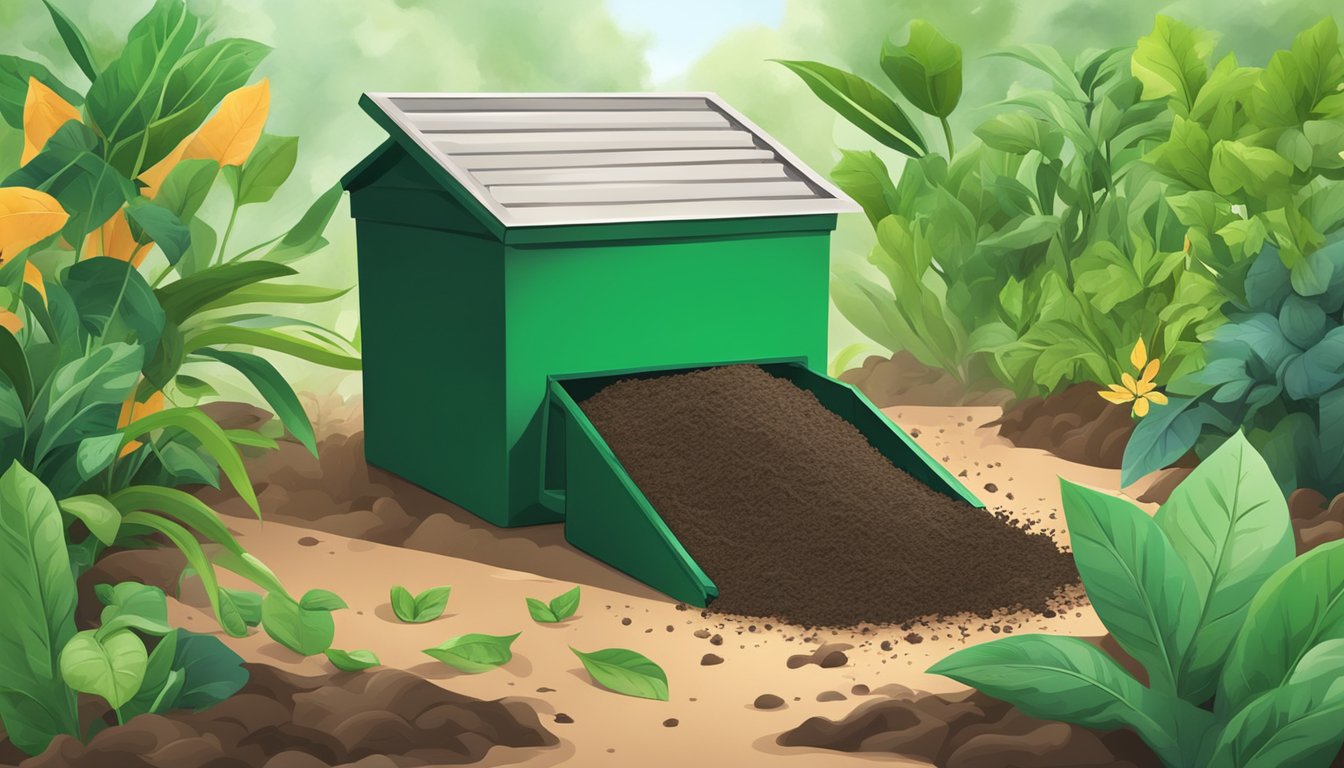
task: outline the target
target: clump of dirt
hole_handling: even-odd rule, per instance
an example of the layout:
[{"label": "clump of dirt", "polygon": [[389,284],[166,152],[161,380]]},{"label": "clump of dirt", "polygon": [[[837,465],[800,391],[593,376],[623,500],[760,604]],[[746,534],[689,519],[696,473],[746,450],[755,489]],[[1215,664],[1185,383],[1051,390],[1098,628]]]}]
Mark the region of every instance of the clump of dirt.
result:
[{"label": "clump of dirt", "polygon": [[1078,726],[1032,718],[1013,707],[973,690],[952,694],[916,693],[866,702],[845,717],[835,721],[816,716],[777,737],[777,744],[788,747],[813,747],[848,752],[889,753],[921,759],[944,768],[1056,768],[1060,766],[1124,768],[1159,766],[1160,762],[1139,738],[1126,730],[1100,734]]},{"label": "clump of dirt", "polygon": [[838,379],[856,387],[878,407],[883,408],[899,405],[940,406],[953,405],[986,406],[1001,405],[1011,399],[1012,395],[1008,390],[996,389],[985,392],[971,392],[944,371],[924,365],[907,351],[902,350],[891,357],[869,356],[861,366],[841,373]]},{"label": "clump of dirt", "polygon": [[380,765],[417,766],[475,763],[494,746],[537,747],[556,745],[559,740],[541,725],[534,710],[520,701],[483,701],[448,691],[409,673],[388,669],[305,678],[262,665],[248,664],[249,682],[238,694],[202,712],[138,716],[122,726],[108,727],[85,744],[70,736],[57,737],[44,753],[18,764],[23,768],[316,768],[353,763],[372,756],[384,756]]},{"label": "clump of dirt", "polygon": [[721,590],[714,607],[729,613],[780,618],[803,625],[850,626],[860,623],[898,623],[923,616],[972,612],[985,615],[1001,607],[1043,611],[1056,592],[1079,579],[1070,555],[1061,552],[1046,534],[1026,532],[999,516],[936,492],[891,464],[853,426],[822,406],[812,394],[755,366],[725,366],[687,373],[615,382],[580,405],[667,525]]},{"label": "clump of dirt", "polygon": [[1124,451],[1134,427],[1129,406],[1112,404],[1097,396],[1098,386],[1090,383],[1075,384],[1047,398],[1028,398],[1008,407],[1001,418],[985,426],[998,426],[999,434],[1018,446],[1045,450],[1066,460],[1093,466],[1116,469],[1121,468]]},{"label": "clump of dirt", "polygon": [[1326,497],[1318,492],[1310,489],[1297,489],[1288,496],[1288,504],[1298,555],[1321,545],[1344,538],[1344,494],[1337,495],[1327,503]]}]

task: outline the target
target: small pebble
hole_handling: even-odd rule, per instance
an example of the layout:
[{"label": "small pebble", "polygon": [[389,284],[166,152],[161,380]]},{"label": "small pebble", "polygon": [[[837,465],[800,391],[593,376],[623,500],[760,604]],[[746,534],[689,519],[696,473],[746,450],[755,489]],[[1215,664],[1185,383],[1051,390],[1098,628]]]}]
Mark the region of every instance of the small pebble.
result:
[{"label": "small pebble", "polygon": [[714,634],[710,639],[710,643],[717,646],[723,644],[723,640],[722,636],[718,634]]},{"label": "small pebble", "polygon": [[536,692],[541,693],[555,692],[556,689],[548,687],[543,686],[538,688]]},{"label": "small pebble", "polygon": [[711,635],[710,630],[702,629],[694,631],[693,636],[698,639],[708,639]]},{"label": "small pebble", "polygon": [[757,697],[753,705],[757,709],[762,710],[775,709],[783,706],[784,702],[782,698],[773,694],[763,694]]},{"label": "small pebble", "polygon": [[679,720],[675,718],[670,718],[663,721],[663,727],[673,728],[679,726]]},{"label": "small pebble", "polygon": [[700,663],[703,666],[709,666],[721,664],[725,661],[723,658],[715,654],[709,653],[703,655]]},{"label": "small pebble", "polygon": [[554,722],[560,724],[571,724],[575,722],[572,717],[565,713],[557,713],[554,718]]},{"label": "small pebble", "polygon": [[820,692],[815,699],[819,702],[844,701],[848,698],[842,693],[838,691],[828,691]]},{"label": "small pebble", "polygon": [[917,633],[911,632],[905,636],[904,640],[909,643],[913,644],[917,644],[923,642],[923,637]]},{"label": "small pebble", "polygon": [[995,493],[999,490],[997,485],[993,483],[985,483],[984,490],[990,493]]},{"label": "small pebble", "polygon": [[298,539],[297,543],[301,546],[309,547],[314,546],[319,543],[318,539],[311,536],[305,536]]},{"label": "small pebble", "polygon": [[892,643],[888,640],[883,640],[880,645],[881,650],[886,651],[891,651],[893,647]]},{"label": "small pebble", "polygon": [[628,618],[623,618],[621,622],[623,626],[628,626],[632,624],[632,620],[631,619],[627,617]]},{"label": "small pebble", "polygon": [[865,696],[870,694],[870,687],[864,684],[857,684],[851,687],[851,691],[852,695],[861,696]]}]

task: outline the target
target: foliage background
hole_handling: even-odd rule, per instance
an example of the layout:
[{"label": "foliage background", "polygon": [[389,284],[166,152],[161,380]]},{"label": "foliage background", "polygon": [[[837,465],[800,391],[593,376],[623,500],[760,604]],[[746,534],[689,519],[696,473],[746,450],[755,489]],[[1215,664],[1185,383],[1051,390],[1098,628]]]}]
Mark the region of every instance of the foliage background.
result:
[{"label": "foliage background", "polygon": [[[298,169],[273,206],[275,220],[241,220],[235,238],[240,245],[271,237],[382,139],[382,132],[355,105],[362,91],[551,91],[714,90],[820,171],[830,171],[841,147],[877,149],[876,144],[816,100],[800,81],[769,58],[822,60],[882,83],[875,53],[888,33],[903,41],[909,20],[927,18],[963,48],[966,56],[966,91],[952,127],[960,143],[991,111],[976,108],[1019,88],[1044,85],[1028,68],[981,60],[982,55],[1004,44],[1035,42],[1054,46],[1069,60],[1083,50],[1129,44],[1151,30],[1154,14],[1162,13],[1221,34],[1218,53],[1236,49],[1241,63],[1259,66],[1302,29],[1330,14],[1344,26],[1344,6],[1330,0],[1188,0],[1126,3],[1104,0],[752,0],[725,14],[721,0],[683,0],[674,19],[641,2],[591,0],[347,0],[319,5],[258,0],[189,0],[192,10],[211,19],[218,36],[246,36],[274,47],[257,74],[271,77],[273,109],[268,131],[301,137]],[[40,0],[14,0],[0,5],[0,51],[60,63],[65,57],[40,55],[63,49]],[[80,20],[94,50],[115,50],[132,23],[148,9],[152,0],[96,2],[56,2]],[[354,227],[342,203],[326,235],[333,245],[305,265],[308,280],[338,287],[355,283]],[[844,218],[833,244],[833,263],[866,270],[873,232],[861,215]],[[299,389],[330,390],[332,374],[297,363],[283,365]],[[649,63],[679,44],[700,53],[679,73],[654,70]],[[348,336],[354,333],[357,316],[353,292],[326,320]],[[863,338],[834,310],[830,327],[832,351]],[[0,124],[0,157],[17,158],[21,135]],[[902,163],[901,155],[879,151],[895,176]],[[71,64],[54,72],[69,83],[82,80]],[[358,391],[358,375],[351,375],[337,389],[343,393]]]}]

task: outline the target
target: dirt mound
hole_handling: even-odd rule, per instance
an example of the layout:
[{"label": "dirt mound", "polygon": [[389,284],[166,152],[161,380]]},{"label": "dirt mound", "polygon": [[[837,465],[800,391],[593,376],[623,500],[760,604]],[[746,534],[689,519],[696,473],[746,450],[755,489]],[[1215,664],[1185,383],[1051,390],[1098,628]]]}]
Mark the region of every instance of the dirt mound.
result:
[{"label": "dirt mound", "polygon": [[1109,403],[1098,396],[1098,386],[1090,383],[1074,385],[1047,398],[1029,398],[1008,407],[1001,418],[986,426],[997,426],[1000,434],[1018,446],[1045,450],[1066,460],[1093,466],[1116,469],[1121,468],[1124,451],[1134,426],[1129,406]]},{"label": "dirt mound", "polygon": [[1315,490],[1299,489],[1289,495],[1288,504],[1298,555],[1324,544],[1344,538],[1344,494],[1337,495],[1327,504],[1327,498]]},{"label": "dirt mound", "polygon": [[1078,581],[1070,555],[1060,552],[1049,537],[1010,525],[1005,518],[935,492],[891,464],[851,425],[823,407],[813,395],[754,366],[727,366],[683,374],[616,382],[580,405],[677,537],[721,590],[714,608],[741,615],[776,616],[795,623],[826,626],[903,622],[917,617],[1020,607],[1041,611],[1060,588]]},{"label": "dirt mound", "polygon": [[1013,397],[1008,390],[996,389],[985,392],[967,392],[964,387],[944,371],[926,366],[907,351],[899,351],[891,357],[869,356],[860,367],[843,372],[838,379],[856,387],[876,405],[881,408],[899,405],[968,405],[972,406],[1001,405]]},{"label": "dirt mound", "polygon": [[264,665],[246,665],[251,678],[242,692],[203,712],[144,715],[99,733],[86,745],[69,736],[57,737],[44,753],[20,763],[21,768],[316,768],[352,763],[376,755],[386,757],[378,765],[417,766],[472,763],[481,760],[493,746],[540,747],[559,743],[539,722],[536,713],[522,701],[481,701],[449,691],[404,672],[387,669],[314,678],[295,676]]},{"label": "dirt mound", "polygon": [[1138,768],[1162,765],[1147,747],[1134,735],[1124,730],[1102,735],[1070,724],[1034,719],[1005,703],[973,691],[952,694],[918,694],[866,702],[838,722],[815,716],[777,738],[781,746],[822,748],[847,752],[892,753],[925,760],[944,768],[1076,768],[1090,767]]}]

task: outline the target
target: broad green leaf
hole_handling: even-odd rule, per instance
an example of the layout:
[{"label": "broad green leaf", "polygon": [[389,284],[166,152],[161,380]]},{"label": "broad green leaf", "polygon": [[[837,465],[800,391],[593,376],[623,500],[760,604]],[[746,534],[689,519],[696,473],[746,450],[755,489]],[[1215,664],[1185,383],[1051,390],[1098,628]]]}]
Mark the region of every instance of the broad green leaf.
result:
[{"label": "broad green leaf", "polygon": [[1053,237],[1060,228],[1061,222],[1058,217],[1038,214],[1032,214],[1004,227],[997,232],[981,240],[979,246],[998,250],[1017,251],[1046,241]]},{"label": "broad green leaf", "polygon": [[160,713],[167,710],[167,699],[174,697],[184,681],[181,674],[173,674],[172,664],[178,641],[183,630],[173,630],[162,637],[155,647],[149,652],[146,671],[139,690],[121,709],[121,715],[124,721],[145,713]]},{"label": "broad green leaf", "polygon": [[580,587],[577,586],[550,600],[549,607],[557,618],[562,621],[573,616],[579,607],[580,599]]},{"label": "broad green leaf", "polygon": [[1223,140],[1213,146],[1209,168],[1209,180],[1214,190],[1227,197],[1243,190],[1246,194],[1258,198],[1266,198],[1272,193],[1283,189],[1292,173],[1291,163],[1273,150],[1249,145],[1239,141]]},{"label": "broad green leaf", "polygon": [[91,436],[80,441],[76,454],[76,466],[81,480],[88,480],[106,469],[115,459],[122,444],[120,432],[115,432],[111,434]]},{"label": "broad green leaf", "polygon": [[232,191],[237,205],[261,203],[271,200],[278,188],[287,180],[295,165],[297,158],[298,138],[263,134],[247,161],[241,167],[233,166],[226,167],[223,174]]},{"label": "broad green leaf", "polygon": [[181,324],[206,307],[236,291],[259,282],[297,274],[291,267],[263,261],[254,261],[214,266],[155,290],[167,318],[173,322]]},{"label": "broad green leaf", "polygon": [[1010,58],[1023,62],[1050,76],[1057,92],[1065,98],[1079,102],[1086,102],[1088,98],[1082,88],[1076,75],[1055,49],[1043,44],[1026,44],[1010,46],[999,50],[992,51],[987,55]]},{"label": "broad green leaf", "polygon": [[150,656],[149,668],[142,688],[122,714],[127,718],[146,711],[160,713],[174,710],[200,711],[227,699],[242,689],[249,677],[241,658],[215,636],[198,634],[179,629],[167,635]]},{"label": "broad green leaf", "polygon": [[136,582],[123,582],[114,586],[104,585],[110,588],[98,596],[105,605],[100,616],[101,627],[96,631],[99,640],[124,629],[135,629],[149,634],[162,636],[169,632],[166,598],[162,589]]},{"label": "broad green leaf", "polygon": [[50,0],[43,1],[71,57],[91,83],[97,78],[99,69],[96,65],[88,43],[81,32],[64,13],[54,6]]},{"label": "broad green leaf", "polygon": [[820,99],[847,120],[884,145],[912,157],[921,157],[927,153],[927,146],[922,136],[906,114],[891,98],[863,78],[818,62],[774,60],[798,75]]},{"label": "broad green leaf", "polygon": [[304,656],[313,656],[329,649],[334,638],[334,623],[330,610],[306,609],[290,598],[271,592],[263,600],[262,626],[268,636],[285,647]]},{"label": "broad green leaf", "polygon": [[99,140],[87,126],[72,120],[61,126],[47,142],[39,154],[18,170],[8,176],[0,186],[22,186],[40,190],[56,198],[70,216],[61,232],[66,241],[79,245],[87,234],[97,229],[126,203],[138,195],[134,184],[99,156]]},{"label": "broad green leaf", "polygon": [[541,623],[556,623],[560,621],[548,605],[540,600],[531,597],[525,599],[530,615],[534,621]]},{"label": "broad green leaf", "polygon": [[0,586],[0,608],[7,630],[0,633],[0,715],[10,741],[29,755],[42,752],[54,736],[62,733],[77,734],[79,727],[74,693],[61,681],[57,656],[75,634],[74,613],[77,592],[65,543],[60,512],[53,496],[34,475],[15,462],[0,478]]},{"label": "broad green leaf", "polygon": [[928,673],[943,675],[973,687],[990,696],[1012,703],[1029,716],[1050,720],[1059,720],[1101,730],[1131,728],[1169,765],[1194,764],[1180,760],[1183,755],[1190,755],[1190,743],[1197,745],[1202,730],[1211,724],[1212,716],[1169,694],[1147,689],[1098,648],[1078,638],[1037,635],[1019,635],[983,643],[958,651],[930,667]]},{"label": "broad green leaf", "polygon": [[1182,115],[1188,114],[1209,75],[1207,61],[1213,50],[1215,39],[1210,35],[1164,15],[1155,17],[1153,32],[1139,39],[1131,61],[1131,72],[1143,85],[1142,99],[1149,100],[1169,97],[1178,104]]},{"label": "broad green leaf", "polygon": [[94,258],[80,261],[70,267],[64,275],[63,284],[77,308],[81,329],[86,337],[104,338],[110,341],[127,341],[142,346],[146,361],[153,357],[162,338],[165,325],[164,313],[147,282],[131,264],[113,258]]},{"label": "broad green leaf", "polygon": [[1219,713],[1234,713],[1262,694],[1283,686],[1293,675],[1298,665],[1311,649],[1323,641],[1344,638],[1344,541],[1336,541],[1319,547],[1297,558],[1277,571],[1264,583],[1251,602],[1245,623],[1235,641],[1222,672],[1216,704]]},{"label": "broad green leaf", "polygon": [[423,650],[424,653],[445,664],[467,673],[479,673],[491,670],[509,662],[512,658],[511,645],[521,633],[505,636],[497,636],[475,633],[471,633],[452,638],[437,646]]},{"label": "broad green leaf", "polygon": [[451,592],[451,586],[441,586],[428,589],[413,597],[403,586],[393,586],[391,593],[391,603],[395,614],[400,620],[410,623],[423,623],[435,620],[441,616],[445,608]]},{"label": "broad green leaf", "polygon": [[886,166],[876,154],[870,151],[862,152],[842,149],[840,161],[831,172],[831,179],[862,207],[874,228],[884,217],[898,212],[899,204],[896,191]]},{"label": "broad green leaf", "polygon": [[1344,637],[1325,641],[1315,646],[1304,655],[1287,681],[1288,685],[1306,683],[1318,678],[1337,680],[1344,674]]},{"label": "broad green leaf", "polygon": [[1148,473],[1167,467],[1187,453],[1195,444],[1205,423],[1202,404],[1189,398],[1172,397],[1166,405],[1154,406],[1148,415],[1137,424],[1125,449],[1122,464],[1121,486],[1129,486]]},{"label": "broad green leaf", "polygon": [[189,432],[219,465],[237,493],[260,518],[260,509],[243,461],[236,448],[218,425],[200,410],[195,408],[171,408],[139,418],[125,427],[124,438],[128,440],[137,439],[158,429],[174,428]]},{"label": "broad green leaf", "polygon": [[372,651],[364,650],[349,650],[327,649],[324,653],[330,662],[339,670],[349,672],[359,671],[377,666],[381,663],[378,658]]},{"label": "broad green leaf", "polygon": [[70,104],[77,106],[84,102],[80,94],[68,87],[52,74],[46,66],[38,62],[10,55],[0,55],[0,118],[13,128],[22,130],[24,107],[30,78],[34,78],[57,93]]},{"label": "broad green leaf", "polygon": [[305,593],[298,602],[301,609],[308,610],[332,611],[349,608],[347,603],[333,592],[323,589],[312,589]]},{"label": "broad green leaf", "polygon": [[883,70],[906,98],[920,110],[935,117],[946,118],[955,110],[962,92],[962,52],[959,46],[947,40],[927,21],[917,19],[911,22],[908,43],[903,46],[894,45],[891,40],[884,41],[879,61]]},{"label": "broad green leaf", "polygon": [[245,590],[237,590],[221,587],[221,593],[226,596],[232,601],[244,623],[249,627],[258,626],[262,620],[262,611],[263,595],[259,593]]},{"label": "broad green leaf", "polygon": [[669,700],[669,688],[666,674],[661,667],[643,655],[629,649],[611,648],[585,653],[571,647],[571,651],[578,657],[595,682],[611,691],[629,696],[665,701]]},{"label": "broad green leaf", "polygon": [[92,494],[67,498],[59,502],[60,509],[83,522],[92,534],[104,544],[111,546],[115,540],[121,521],[121,513],[105,497]]},{"label": "broad green leaf", "polygon": [[171,210],[151,203],[142,198],[135,198],[125,211],[132,230],[138,241],[144,242],[153,241],[163,253],[169,264],[176,264],[190,246],[190,234],[188,228]]},{"label": "broad green leaf", "polygon": [[1206,130],[1196,122],[1175,115],[1168,140],[1153,150],[1146,158],[1156,168],[1165,175],[1197,190],[1210,188],[1210,168],[1212,161],[1212,143]]},{"label": "broad green leaf", "polygon": [[402,622],[413,622],[415,617],[415,598],[404,586],[396,585],[391,588],[390,595],[390,602],[394,613]]},{"label": "broad green leaf", "polygon": [[209,159],[189,159],[178,162],[164,179],[150,204],[169,211],[179,223],[192,221],[208,195],[219,170],[218,163]]},{"label": "broad green leaf", "polygon": [[233,368],[245,376],[262,396],[292,435],[316,458],[317,450],[315,433],[307,415],[292,388],[276,368],[268,361],[258,356],[242,352],[207,349],[201,349],[196,353],[217,360]]},{"label": "broad green leaf", "polygon": [[1316,676],[1267,691],[1232,716],[1218,737],[1207,764],[1211,766],[1231,766],[1237,768],[1279,768],[1283,766],[1327,766],[1339,752],[1344,735],[1339,723],[1344,719],[1344,687],[1340,675],[1344,670],[1336,666],[1329,675]]},{"label": "broad green leaf", "polygon": [[175,266],[178,273],[181,277],[190,277],[208,268],[213,258],[218,236],[213,228],[198,217],[193,217],[188,224],[188,229],[190,234],[191,244],[187,251]]},{"label": "broad green leaf", "polygon": [[298,221],[265,256],[266,260],[284,263],[290,262],[317,251],[328,243],[322,236],[334,212],[341,201],[344,189],[337,183],[317,198]]},{"label": "broad green leaf", "polygon": [[25,350],[14,335],[8,329],[0,328],[0,372],[14,389],[21,405],[21,410],[26,412],[33,400],[33,385]]},{"label": "broad green leaf", "polygon": [[335,350],[330,347],[267,328],[228,327],[213,327],[189,333],[184,343],[187,352],[195,352],[203,348],[234,344],[256,347],[286,354],[320,365],[343,370],[359,370],[361,366],[360,359]]},{"label": "broad green leaf", "polygon": [[59,368],[44,389],[44,394],[30,415],[29,432],[38,436],[34,451],[34,461],[39,464],[52,450],[68,445],[75,445],[89,436],[113,432],[120,407],[134,385],[141,367],[142,349],[128,344],[110,343],[95,349],[89,354]]},{"label": "broad green leaf", "polygon": [[59,663],[62,678],[74,690],[103,697],[113,709],[119,708],[128,702],[139,690],[144,678],[148,661],[148,654],[142,640],[127,628],[100,637],[92,630],[76,633],[61,651]]},{"label": "broad green leaf", "polygon": [[1188,701],[1201,702],[1210,699],[1217,685],[1217,676],[1246,617],[1252,598],[1270,575],[1294,558],[1294,547],[1286,502],[1265,462],[1239,432],[1206,458],[1175,490],[1154,518],[1193,577],[1195,589],[1203,602],[1194,639],[1178,673],[1178,693]]},{"label": "broad green leaf", "polygon": [[1146,667],[1153,690],[1175,693],[1182,664],[1194,638],[1202,606],[1192,575],[1154,520],[1128,501],[1061,480],[1062,500],[1075,559],[1084,586],[1102,622],[1128,653]]},{"label": "broad green leaf", "polygon": [[1057,128],[1048,122],[1021,111],[1001,113],[981,124],[974,132],[986,145],[998,150],[1015,154],[1024,154],[1035,149],[1050,158],[1058,157],[1064,145],[1064,138]]}]

